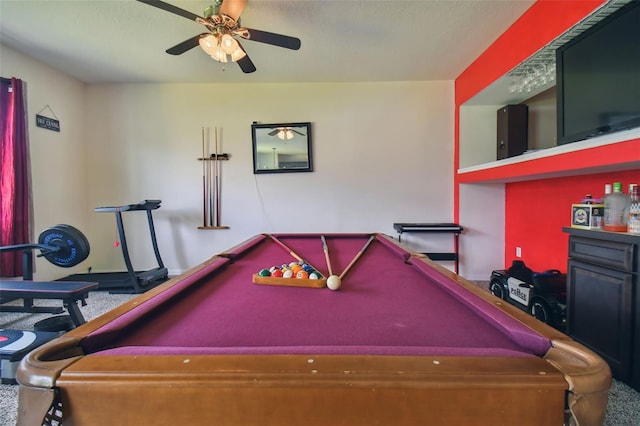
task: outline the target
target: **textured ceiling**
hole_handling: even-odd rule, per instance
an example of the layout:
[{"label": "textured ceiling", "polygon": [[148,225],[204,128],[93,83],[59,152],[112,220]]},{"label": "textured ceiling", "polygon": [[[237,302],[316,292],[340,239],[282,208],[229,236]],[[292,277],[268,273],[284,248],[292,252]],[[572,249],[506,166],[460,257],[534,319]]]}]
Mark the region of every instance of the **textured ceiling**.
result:
[{"label": "textured ceiling", "polygon": [[[204,27],[194,22],[133,0],[0,0],[0,42],[65,72],[87,83],[116,82],[240,82],[244,83],[448,80],[455,78],[532,4],[535,0],[422,0],[400,1],[366,0],[249,0],[242,14],[241,24],[247,27],[299,37],[303,47],[297,52],[251,41],[240,41],[258,69],[255,73],[245,74],[234,64],[218,64],[197,47],[180,56],[165,54],[166,49],[203,31]],[[199,15],[213,0],[167,0],[167,2]]]}]

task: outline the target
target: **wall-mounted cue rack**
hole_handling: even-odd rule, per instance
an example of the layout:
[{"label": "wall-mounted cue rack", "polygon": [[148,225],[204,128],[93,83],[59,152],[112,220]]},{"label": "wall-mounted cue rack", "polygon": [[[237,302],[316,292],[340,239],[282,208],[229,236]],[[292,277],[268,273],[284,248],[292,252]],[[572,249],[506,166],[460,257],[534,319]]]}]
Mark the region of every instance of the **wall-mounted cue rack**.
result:
[{"label": "wall-mounted cue rack", "polygon": [[217,127],[214,128],[214,152],[211,154],[209,145],[210,133],[209,128],[202,127],[202,157],[197,159],[202,162],[202,201],[203,205],[202,214],[202,225],[197,229],[228,229],[228,226],[221,225],[221,161],[229,160],[229,154],[219,152],[218,133]]}]

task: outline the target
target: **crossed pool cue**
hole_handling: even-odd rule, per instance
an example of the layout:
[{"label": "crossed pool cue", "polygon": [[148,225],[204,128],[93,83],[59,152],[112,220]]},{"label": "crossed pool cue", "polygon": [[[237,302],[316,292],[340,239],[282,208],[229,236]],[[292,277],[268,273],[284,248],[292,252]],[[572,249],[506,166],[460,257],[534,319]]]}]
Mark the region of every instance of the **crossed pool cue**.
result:
[{"label": "crossed pool cue", "polygon": [[[375,238],[376,236],[372,235],[347,266],[339,276],[339,278],[341,281],[344,277],[359,259],[365,251]],[[325,236],[322,234],[321,238],[323,245],[323,249],[329,272],[330,275],[334,275],[332,271],[328,248]]]},{"label": "crossed pool cue", "polygon": [[323,249],[327,266],[328,268],[328,272],[330,276],[333,275],[331,264],[329,256],[328,247],[326,241],[325,235],[321,235],[321,240],[323,245]]},{"label": "crossed pool cue", "polygon": [[[375,235],[371,235],[367,241],[339,276],[341,281],[344,277],[355,264],[375,238]],[[272,234],[268,234],[270,238],[294,258],[301,262],[304,262],[311,266],[313,269],[318,270],[312,265],[306,261],[284,243]],[[322,234],[321,238],[323,245],[323,249],[329,273],[329,275],[333,275],[330,260],[328,247],[326,243],[326,238]]]},{"label": "crossed pool cue", "polygon": [[316,268],[308,262],[306,261],[301,257],[285,244],[272,234],[269,234],[269,237],[286,251],[293,257],[300,262],[303,262],[310,266],[315,270],[317,271],[317,268]]}]

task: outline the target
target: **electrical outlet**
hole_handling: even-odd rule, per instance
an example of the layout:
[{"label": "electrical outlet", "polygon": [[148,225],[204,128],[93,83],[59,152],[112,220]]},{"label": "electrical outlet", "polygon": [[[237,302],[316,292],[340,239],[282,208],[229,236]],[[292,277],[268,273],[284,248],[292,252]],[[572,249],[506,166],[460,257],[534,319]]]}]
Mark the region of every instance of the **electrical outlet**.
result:
[{"label": "electrical outlet", "polygon": [[521,247],[516,247],[516,256],[517,258],[521,258],[522,256],[522,251]]}]

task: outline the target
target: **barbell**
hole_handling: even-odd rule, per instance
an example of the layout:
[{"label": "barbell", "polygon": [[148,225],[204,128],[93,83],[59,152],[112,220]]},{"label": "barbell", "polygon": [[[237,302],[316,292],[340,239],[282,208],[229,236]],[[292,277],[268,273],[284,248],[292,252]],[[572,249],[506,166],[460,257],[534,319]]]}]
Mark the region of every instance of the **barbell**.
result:
[{"label": "barbell", "polygon": [[89,242],[81,231],[71,225],[59,224],[43,230],[38,237],[38,243],[32,243],[4,246],[0,247],[0,253],[11,251],[30,251],[34,249],[40,250],[38,257],[43,257],[51,263],[56,266],[67,268],[75,266],[83,261],[88,257],[90,250]]}]

